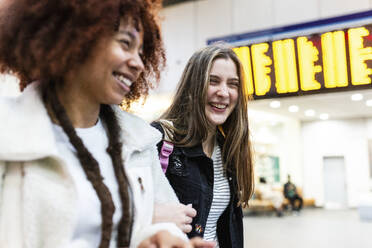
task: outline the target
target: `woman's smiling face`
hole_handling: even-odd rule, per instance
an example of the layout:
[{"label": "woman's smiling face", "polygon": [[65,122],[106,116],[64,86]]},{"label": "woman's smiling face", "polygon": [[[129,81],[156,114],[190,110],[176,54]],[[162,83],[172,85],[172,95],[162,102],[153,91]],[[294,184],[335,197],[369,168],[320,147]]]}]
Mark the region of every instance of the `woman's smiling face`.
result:
[{"label": "woman's smiling face", "polygon": [[209,83],[207,91],[207,96],[205,110],[206,116],[210,124],[215,127],[224,123],[230,115],[234,109],[237,104],[239,93],[240,82],[236,66],[234,62],[229,57],[228,59],[222,58],[217,58],[213,63],[211,69],[209,77]]},{"label": "woman's smiling face", "polygon": [[68,81],[73,81],[80,84],[82,97],[87,97],[90,102],[101,104],[120,104],[123,100],[126,94],[130,92],[131,85],[136,82],[141,74],[144,70],[144,65],[141,57],[143,42],[143,31],[136,28],[134,21],[122,20],[120,24],[119,30],[115,33],[113,37],[103,38],[98,44],[88,60],[78,68],[68,75]]}]

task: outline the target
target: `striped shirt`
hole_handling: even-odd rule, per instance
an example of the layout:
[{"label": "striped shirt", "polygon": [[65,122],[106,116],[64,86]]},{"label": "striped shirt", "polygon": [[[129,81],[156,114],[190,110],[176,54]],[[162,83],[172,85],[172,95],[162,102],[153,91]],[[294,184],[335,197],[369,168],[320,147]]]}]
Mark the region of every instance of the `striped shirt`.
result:
[{"label": "striped shirt", "polygon": [[222,214],[228,205],[230,200],[230,190],[228,181],[224,171],[221,155],[221,151],[217,143],[214,147],[214,150],[212,156],[214,171],[213,197],[212,203],[208,217],[205,229],[204,235],[204,239],[210,241],[216,241],[217,243],[216,247],[219,247],[217,236],[217,222],[219,218]]}]

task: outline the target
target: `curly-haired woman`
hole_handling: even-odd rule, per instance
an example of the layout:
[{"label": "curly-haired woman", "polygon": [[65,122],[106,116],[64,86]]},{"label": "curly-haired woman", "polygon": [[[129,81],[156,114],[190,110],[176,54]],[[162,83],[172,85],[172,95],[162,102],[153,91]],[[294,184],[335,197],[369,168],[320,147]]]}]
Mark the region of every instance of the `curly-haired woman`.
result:
[{"label": "curly-haired woman", "polygon": [[[223,44],[214,44],[195,52],[188,62],[180,81],[174,100],[171,105],[158,122],[152,124],[164,134],[164,139],[167,143],[160,142],[158,146],[163,168],[181,203],[190,204],[198,212],[191,222],[189,237],[199,236],[205,239],[217,242],[217,247],[230,248],[243,248],[243,227],[241,206],[247,205],[253,189],[253,169],[251,157],[251,146],[249,136],[247,104],[248,97],[244,87],[242,66],[238,58],[231,48]],[[164,210],[160,207],[154,212],[166,219]],[[173,147],[171,155],[167,157]]]},{"label": "curly-haired woman", "polygon": [[[18,247],[39,248],[62,247],[88,248],[99,247],[195,247],[209,245],[200,239],[188,242],[176,225],[168,223],[152,224],[153,202],[178,201],[162,172],[157,157],[156,144],[161,136],[141,120],[119,109],[118,105],[122,103],[126,106],[149,90],[148,78],[158,78],[160,69],[165,60],[159,28],[155,20],[156,2],[152,0],[67,0],[59,1],[37,0],[3,0],[0,5],[0,72],[11,73],[19,78],[22,94],[16,99],[0,99],[0,247],[14,248]],[[162,194],[155,194],[154,189],[156,185]]]}]

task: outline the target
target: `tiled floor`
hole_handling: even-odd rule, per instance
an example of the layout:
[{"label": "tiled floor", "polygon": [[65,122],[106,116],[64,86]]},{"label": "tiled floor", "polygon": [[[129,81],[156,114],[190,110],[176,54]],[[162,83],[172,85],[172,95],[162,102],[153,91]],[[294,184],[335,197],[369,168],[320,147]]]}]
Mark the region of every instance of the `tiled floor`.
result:
[{"label": "tiled floor", "polygon": [[257,216],[248,216],[244,218],[244,228],[245,248],[372,248],[372,221],[360,221],[357,210],[334,210],[312,209],[305,209],[299,216],[287,215],[281,218],[274,216],[267,216],[263,215]]}]

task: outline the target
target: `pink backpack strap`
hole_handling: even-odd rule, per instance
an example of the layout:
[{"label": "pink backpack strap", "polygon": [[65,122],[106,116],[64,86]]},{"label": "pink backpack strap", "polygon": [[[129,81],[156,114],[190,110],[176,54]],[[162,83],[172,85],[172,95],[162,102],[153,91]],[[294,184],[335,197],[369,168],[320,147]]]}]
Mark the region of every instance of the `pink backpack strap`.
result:
[{"label": "pink backpack strap", "polygon": [[164,140],[162,145],[159,157],[163,172],[166,173],[169,163],[169,157],[173,151],[174,146],[173,143],[169,142]]}]

